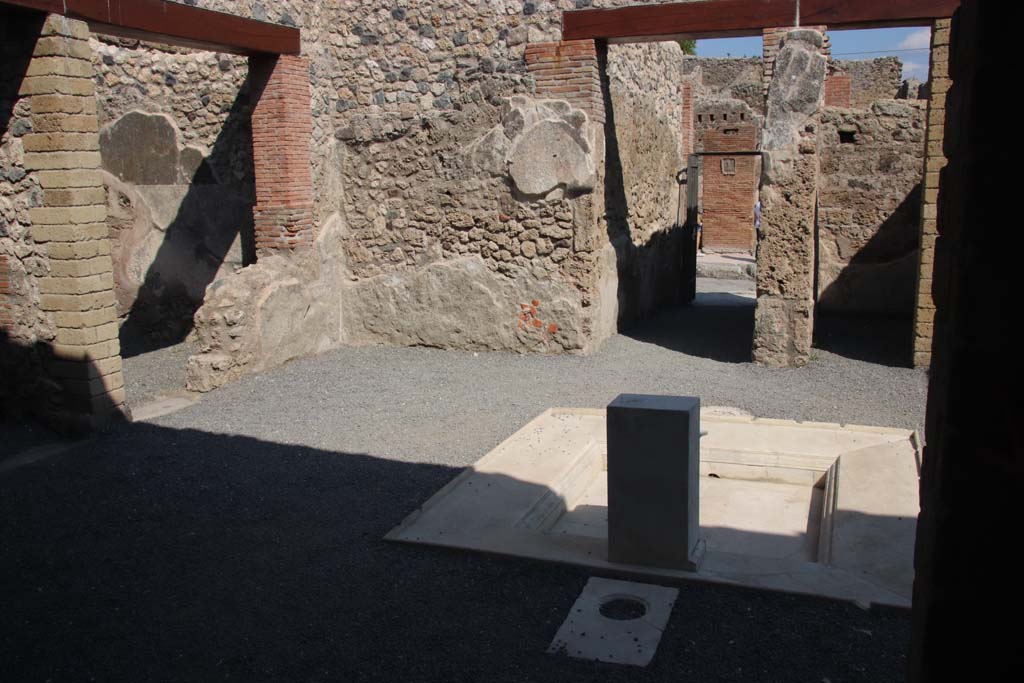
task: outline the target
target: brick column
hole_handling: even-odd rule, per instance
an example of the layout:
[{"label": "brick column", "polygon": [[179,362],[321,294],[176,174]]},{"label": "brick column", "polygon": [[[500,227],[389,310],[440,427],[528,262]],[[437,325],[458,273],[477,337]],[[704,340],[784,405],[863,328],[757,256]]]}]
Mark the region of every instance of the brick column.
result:
[{"label": "brick column", "polygon": [[937,211],[940,172],[947,162],[943,149],[947,92],[951,84],[948,71],[950,28],[950,19],[944,19],[933,22],[929,80],[930,93],[926,134],[926,151],[922,198],[917,287],[914,325],[913,360],[914,367],[926,367],[930,366],[935,310],[932,289],[935,246],[938,232]]},{"label": "brick column", "polygon": [[567,101],[573,106],[586,112],[592,122],[600,124],[605,123],[605,110],[601,87],[596,45],[594,40],[569,41],[533,43],[526,46],[525,58],[528,71],[535,79],[537,95]]},{"label": "brick column", "polygon": [[93,65],[87,24],[53,15],[45,21],[18,94],[30,100],[32,131],[23,136],[24,165],[41,188],[41,203],[30,210],[30,237],[35,243],[44,245],[49,264],[48,272],[39,277],[40,307],[54,322],[56,333],[45,369],[63,390],[51,412],[60,420],[78,427],[96,427],[115,414],[124,412],[125,394],[120,353],[104,188],[100,176],[100,155]]},{"label": "brick column", "polygon": [[682,102],[682,119],[681,123],[682,137],[682,154],[684,161],[695,152],[695,124],[694,105],[695,79],[686,76],[680,83],[680,94]]},{"label": "brick column", "polygon": [[314,237],[312,181],[309,148],[312,131],[308,60],[302,57],[282,55],[250,58],[250,72],[254,77],[258,99],[252,115],[252,133],[255,171],[256,203],[253,209],[257,252],[297,248],[311,243]]},{"label": "brick column", "polygon": [[0,329],[6,330],[12,328],[14,324],[12,298],[13,300],[13,291],[11,285],[11,273],[8,256],[4,254],[0,254]]}]

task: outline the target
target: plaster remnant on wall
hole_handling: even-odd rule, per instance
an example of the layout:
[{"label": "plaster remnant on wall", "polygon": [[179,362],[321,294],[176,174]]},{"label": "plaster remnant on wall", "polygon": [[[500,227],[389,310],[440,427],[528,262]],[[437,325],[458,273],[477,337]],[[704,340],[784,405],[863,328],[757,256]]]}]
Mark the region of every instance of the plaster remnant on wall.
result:
[{"label": "plaster remnant on wall", "polygon": [[343,223],[336,214],[322,228],[313,248],[286,255],[274,254],[261,258],[258,263],[215,280],[207,289],[203,305],[196,313],[193,333],[199,352],[189,358],[186,369],[187,388],[192,391],[206,392],[249,373],[262,371],[302,356],[314,355],[342,344],[341,320],[343,271],[337,257],[342,251]]},{"label": "plaster remnant on wall", "polygon": [[[522,97],[516,97],[508,104],[518,110],[518,115],[505,114],[503,121],[523,122],[521,132],[513,138],[508,160],[509,174],[518,191],[527,196],[545,196],[558,189],[571,195],[592,191],[595,180],[595,161],[593,157],[593,144],[586,114],[581,110],[572,108],[565,102],[556,100],[533,103]],[[510,132],[506,125],[506,136]]]},{"label": "plaster remnant on wall", "polygon": [[[545,269],[523,269],[511,278],[490,271],[478,256],[436,262],[416,271],[383,275],[344,284],[344,329],[347,342],[354,345],[385,344],[471,350],[501,350],[555,352],[588,350],[579,292]],[[523,304],[534,310],[534,315],[523,318]]]},{"label": "plaster remnant on wall", "polygon": [[775,72],[768,93],[763,141],[764,149],[778,151],[795,148],[801,136],[802,129],[818,111],[822,102],[824,81],[827,68],[827,59],[817,51],[822,45],[822,34],[809,29],[800,29],[789,32],[785,37],[775,62]]},{"label": "plaster remnant on wall", "polygon": [[586,113],[561,100],[537,100],[523,95],[505,99],[501,109],[501,122],[472,144],[469,150],[470,161],[482,171],[497,176],[508,176],[519,193],[527,197],[559,198],[563,195],[576,195],[592,191],[595,180],[594,140]]}]

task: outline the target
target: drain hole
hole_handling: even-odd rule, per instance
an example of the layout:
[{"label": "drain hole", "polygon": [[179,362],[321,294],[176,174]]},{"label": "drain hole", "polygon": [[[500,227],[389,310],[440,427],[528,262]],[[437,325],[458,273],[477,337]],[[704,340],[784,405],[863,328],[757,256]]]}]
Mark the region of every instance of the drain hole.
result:
[{"label": "drain hole", "polygon": [[609,619],[625,621],[637,619],[644,616],[647,610],[647,605],[642,601],[637,599],[621,597],[614,597],[601,604],[600,609],[601,615]]},{"label": "drain hole", "polygon": [[716,478],[717,479],[721,477],[718,474],[714,473],[710,473],[709,472],[708,477],[712,478]]}]

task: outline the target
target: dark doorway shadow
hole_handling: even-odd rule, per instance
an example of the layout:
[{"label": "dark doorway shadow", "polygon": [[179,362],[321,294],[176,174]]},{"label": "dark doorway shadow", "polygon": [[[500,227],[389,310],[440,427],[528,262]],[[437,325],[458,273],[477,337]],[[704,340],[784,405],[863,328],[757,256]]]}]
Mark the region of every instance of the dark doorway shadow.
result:
[{"label": "dark doorway shadow", "polygon": [[814,323],[814,347],[851,359],[893,367],[910,367],[912,358],[912,319],[905,316],[817,314]]},{"label": "dark doorway shadow", "polygon": [[622,332],[624,336],[640,341],[657,345],[684,354],[725,363],[747,363],[751,361],[751,341],[753,337],[755,304],[753,299],[730,293],[699,293],[692,304],[668,308]]}]

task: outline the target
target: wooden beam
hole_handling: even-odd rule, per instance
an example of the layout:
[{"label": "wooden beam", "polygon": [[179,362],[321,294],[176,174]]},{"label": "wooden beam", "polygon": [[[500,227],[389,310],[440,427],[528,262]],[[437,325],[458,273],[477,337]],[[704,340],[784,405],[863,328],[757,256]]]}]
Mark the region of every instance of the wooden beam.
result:
[{"label": "wooden beam", "polygon": [[[759,36],[764,28],[794,26],[796,0],[709,0],[700,2],[629,6],[616,9],[588,9],[563,12],[562,40],[604,39],[616,42],[637,42],[657,39]],[[936,18],[951,17],[961,0],[800,0],[800,25],[827,25],[830,29],[873,28],[899,26],[928,26]]]},{"label": "wooden beam", "polygon": [[0,4],[11,5],[65,16],[86,21],[94,32],[207,50],[240,54],[300,54],[300,29],[200,8],[166,0],[0,0]]}]

